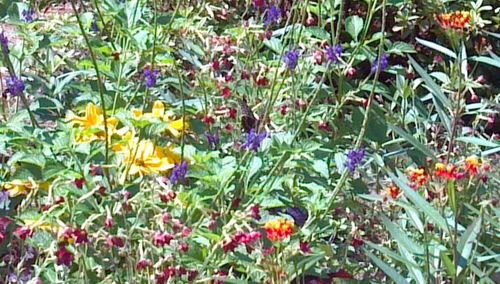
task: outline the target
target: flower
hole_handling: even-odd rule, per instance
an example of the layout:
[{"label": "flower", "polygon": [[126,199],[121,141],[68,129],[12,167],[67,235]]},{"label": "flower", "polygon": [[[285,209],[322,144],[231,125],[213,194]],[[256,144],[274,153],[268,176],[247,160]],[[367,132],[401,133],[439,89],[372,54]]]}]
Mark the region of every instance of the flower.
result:
[{"label": "flower", "polygon": [[283,60],[286,65],[288,69],[292,70],[292,71],[296,69],[298,62],[298,60],[300,55],[298,50],[290,49],[284,56]]},{"label": "flower", "polygon": [[93,31],[97,33],[100,30],[98,25],[97,23],[97,19],[98,18],[94,17],[92,23],[92,25],[91,26]]},{"label": "flower", "polygon": [[17,78],[15,75],[7,80],[7,85],[9,93],[13,96],[19,96],[25,89],[25,85],[21,78]]},{"label": "flower", "polygon": [[[381,57],[380,60],[380,72],[382,72],[388,68],[389,66],[388,55],[384,53]],[[371,68],[371,72],[372,74],[376,73],[377,70],[379,66],[379,59],[377,58],[373,63],[372,67]]]},{"label": "flower", "polygon": [[252,245],[262,237],[262,236],[261,232],[255,231],[257,232],[244,233],[246,232],[238,232],[233,236],[232,236],[230,240],[223,245],[223,249],[225,253],[233,251],[240,245],[244,245],[248,247]]},{"label": "flower", "polygon": [[302,253],[307,254],[311,253],[311,251],[310,244],[307,242],[300,241],[299,243],[299,247],[302,252]]},{"label": "flower", "polygon": [[267,132],[266,132],[259,134],[255,132],[255,129],[251,129],[250,132],[247,137],[247,141],[242,145],[242,148],[246,150],[252,149],[256,153],[259,149],[263,140],[267,137]]},{"label": "flower", "polygon": [[4,189],[8,191],[10,197],[15,197],[21,195],[26,195],[33,190],[37,189],[38,185],[31,179],[25,180],[16,179],[11,181],[4,184]]},{"label": "flower", "polygon": [[125,243],[123,238],[118,236],[113,236],[109,235],[106,241],[109,247],[114,247],[121,248],[125,246]]},{"label": "flower", "polygon": [[350,170],[350,172],[354,172],[358,166],[363,160],[365,156],[365,151],[364,149],[354,150],[356,149],[349,151],[347,155],[347,159],[344,164],[344,166]]},{"label": "flower", "polygon": [[278,219],[271,220],[266,223],[264,228],[266,232],[268,238],[272,241],[281,241],[291,236],[294,230],[294,222],[290,220],[283,218],[276,218]]},{"label": "flower", "polygon": [[177,120],[173,119],[174,113],[167,111],[164,105],[161,101],[155,101],[152,109],[151,113],[145,113],[143,114],[141,110],[136,110],[138,109],[133,110],[135,118],[139,119],[143,117],[148,118],[155,118],[159,119],[168,124],[167,130],[170,134],[176,138],[181,137],[183,130],[189,129],[189,123],[184,121],[182,118]]},{"label": "flower", "polygon": [[9,53],[8,40],[7,36],[5,34],[3,30],[0,34],[0,43],[2,50],[4,54],[8,54]]},{"label": "flower", "polygon": [[179,161],[179,156],[173,152],[171,146],[165,149],[155,145],[151,140],[142,140],[137,143],[137,139],[133,139],[130,144],[126,149],[121,149],[120,151],[125,157],[124,159],[126,164],[130,165],[129,174],[134,175],[139,174],[141,177],[145,175],[162,173],[174,168],[176,162]]},{"label": "flower", "polygon": [[144,270],[149,267],[152,266],[152,261],[148,259],[144,259],[144,258],[138,261],[136,265],[136,269],[139,271]]},{"label": "flower", "polygon": [[286,209],[286,213],[292,217],[294,219],[295,223],[299,225],[299,226],[303,226],[307,220],[308,218],[308,212],[304,209],[303,209],[296,207],[291,207],[293,208],[288,208]]},{"label": "flower", "polygon": [[260,206],[259,204],[255,204],[255,205],[251,207],[251,214],[252,218],[256,219],[254,220],[259,220],[261,219],[260,210]]},{"label": "flower", "polygon": [[436,18],[439,23],[443,29],[450,29],[448,28],[457,29],[463,29],[469,26],[471,19],[471,17],[470,12],[466,11],[456,11],[453,13],[444,13],[437,16]]},{"label": "flower", "polygon": [[173,235],[168,233],[156,232],[153,237],[153,241],[154,245],[159,246],[157,247],[162,247],[166,245],[170,245],[171,241],[175,238],[174,237]]},{"label": "flower", "polygon": [[55,255],[57,259],[57,265],[61,265],[70,266],[72,263],[74,259],[74,257],[72,253],[67,250],[65,245],[61,245],[57,251],[56,251]]},{"label": "flower", "polygon": [[145,84],[147,88],[151,88],[155,86],[157,81],[157,77],[159,73],[159,71],[157,70],[146,69],[145,68],[144,73]]},{"label": "flower", "polygon": [[188,163],[186,161],[182,161],[180,164],[176,164],[173,169],[172,172],[170,179],[170,182],[175,185],[177,183],[184,180],[186,176],[188,167]]},{"label": "flower", "polygon": [[443,178],[449,180],[457,178],[456,166],[451,164],[437,163],[435,165],[434,175],[437,177]]},{"label": "flower", "polygon": [[[9,197],[9,192],[5,191],[0,191],[0,209],[7,210],[9,209],[10,202]],[[1,228],[0,230],[1,232]]]},{"label": "flower", "polygon": [[417,168],[410,167],[408,170],[411,182],[412,182],[417,186],[422,186],[428,182],[429,176],[426,172],[424,168],[421,167]]},{"label": "flower", "polygon": [[470,174],[468,175],[474,176],[478,174],[478,170],[481,166],[482,164],[480,160],[475,156],[471,156],[465,159],[465,170]]},{"label": "flower", "polygon": [[338,63],[341,56],[343,52],[343,47],[339,44],[338,44],[334,46],[330,46],[326,48],[326,56],[328,60],[334,62],[334,63]]},{"label": "flower", "polygon": [[231,95],[231,89],[228,87],[224,87],[226,88],[223,88],[222,92],[222,96],[224,99],[228,99]]},{"label": "flower", "polygon": [[215,149],[216,149],[220,141],[219,133],[211,134],[208,132],[205,133],[205,134],[207,138],[208,143],[210,148]]},{"label": "flower", "polygon": [[31,226],[25,225],[26,226],[17,227],[14,233],[17,237],[23,240],[26,240],[26,238],[31,237],[33,236],[34,232],[33,228]]},{"label": "flower", "polygon": [[[93,141],[100,140],[105,140],[106,135],[104,125],[104,117],[102,109],[92,103],[88,103],[86,107],[84,116],[78,116],[70,112],[66,117],[66,120],[72,125],[77,125],[82,128],[82,132],[78,134],[76,138],[77,142],[89,143]],[[118,123],[117,119],[113,117],[108,117],[107,120],[108,136],[109,140],[111,135],[114,131]]]},{"label": "flower", "polygon": [[24,22],[29,23],[33,22],[34,20],[34,16],[35,12],[34,10],[30,8],[30,9],[23,10],[22,15]]},{"label": "flower", "polygon": [[402,192],[400,188],[395,185],[390,185],[386,190],[387,195],[391,196],[392,199],[395,200],[400,196]]},{"label": "flower", "polygon": [[277,24],[281,20],[282,14],[281,16],[281,11],[278,7],[274,6],[271,6],[267,11],[267,15],[265,20],[264,23],[265,26],[268,26],[272,24]]}]

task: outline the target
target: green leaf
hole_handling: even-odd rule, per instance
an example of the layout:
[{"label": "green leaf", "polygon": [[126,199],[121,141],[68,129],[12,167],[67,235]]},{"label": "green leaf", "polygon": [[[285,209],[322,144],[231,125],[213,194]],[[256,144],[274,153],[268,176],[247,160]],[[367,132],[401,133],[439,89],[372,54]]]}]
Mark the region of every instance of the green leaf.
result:
[{"label": "green leaf", "polygon": [[395,175],[391,170],[386,167],[384,170],[395,183],[399,187],[403,190],[406,196],[429,218],[433,220],[435,224],[439,227],[444,231],[448,231],[448,227],[446,221],[437,210],[433,207],[417,192],[408,186],[409,183],[402,173],[398,171],[398,176]]},{"label": "green leaf", "polygon": [[478,62],[487,64],[495,67],[500,68],[500,61],[489,57],[483,56],[475,56],[469,58],[470,60]]},{"label": "green leaf", "polygon": [[389,231],[392,237],[398,244],[398,245],[403,247],[407,250],[415,254],[423,254],[423,248],[418,244],[414,242],[396,225],[389,219],[384,215],[382,213],[382,221],[385,226]]},{"label": "green leaf", "polygon": [[364,242],[370,247],[377,250],[384,255],[402,263],[411,266],[419,267],[414,263],[410,262],[402,256],[383,246],[367,241]]},{"label": "green leaf", "polygon": [[464,234],[460,238],[459,242],[457,246],[457,249],[460,255],[460,258],[458,262],[459,266],[457,272],[459,273],[466,268],[472,251],[473,245],[477,238],[479,234],[481,226],[482,218],[478,217],[474,222],[470,224]]},{"label": "green leaf", "polygon": [[455,139],[458,141],[474,144],[479,146],[492,147],[490,148],[499,147],[500,145],[500,144],[496,143],[492,141],[489,141],[485,139],[477,137],[459,137]]},{"label": "green leaf", "polygon": [[249,170],[247,178],[247,185],[249,182],[256,173],[262,168],[262,163],[263,165],[261,158],[257,157],[259,156],[254,156],[251,161],[250,163]]},{"label": "green leaf", "polygon": [[329,33],[327,32],[323,29],[319,27],[307,27],[306,31],[308,32],[314,37],[321,40],[328,40],[330,37]]},{"label": "green leaf", "polygon": [[388,49],[387,53],[393,53],[402,56],[406,53],[416,53],[416,52],[413,46],[410,44],[403,42],[396,42],[392,44],[392,46]]},{"label": "green leaf", "polygon": [[366,249],[363,249],[365,253],[382,271],[394,281],[399,284],[404,284],[404,283],[408,284],[407,280],[402,276],[393,268],[389,265],[383,261]]},{"label": "green leaf", "polygon": [[446,55],[452,58],[456,59],[457,57],[457,55],[451,50],[438,44],[428,41],[418,38],[416,38],[416,41],[420,44],[432,49],[433,49]]},{"label": "green leaf", "polygon": [[423,144],[417,140],[411,135],[407,133],[407,132],[395,125],[388,123],[389,128],[395,132],[400,136],[404,138],[417,149],[431,158],[435,161],[437,161],[437,159],[433,153]]},{"label": "green leaf", "polygon": [[450,101],[441,90],[440,86],[437,85],[426,71],[410,56],[408,56],[409,60],[411,64],[419,74],[422,78],[433,95],[433,101],[436,107],[439,116],[446,128],[450,134],[452,132],[451,127],[451,122],[448,116],[445,111],[445,109],[449,109],[451,105]]},{"label": "green leaf", "polygon": [[272,39],[266,40],[264,41],[264,45],[266,46],[274,52],[274,53],[279,54],[280,54],[283,48],[283,45],[279,39],[275,37],[270,38]]},{"label": "green leaf", "polygon": [[359,33],[362,31],[363,27],[363,19],[356,15],[355,16],[351,16],[346,19],[346,31],[350,34],[353,39],[357,41]]}]

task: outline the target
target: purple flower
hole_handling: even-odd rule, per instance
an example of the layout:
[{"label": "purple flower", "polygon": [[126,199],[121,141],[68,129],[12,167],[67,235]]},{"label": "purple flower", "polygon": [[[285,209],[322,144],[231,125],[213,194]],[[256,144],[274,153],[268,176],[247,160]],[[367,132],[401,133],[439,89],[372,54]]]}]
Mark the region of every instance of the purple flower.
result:
[{"label": "purple flower", "polygon": [[25,89],[25,85],[22,79],[16,77],[12,77],[8,79],[7,80],[7,85],[9,93],[13,96],[17,96],[21,94]]},{"label": "purple flower", "polygon": [[292,217],[297,225],[302,226],[304,225],[308,218],[308,212],[305,210],[301,208],[295,207],[291,207],[293,208],[287,208],[286,213]]},{"label": "purple flower", "polygon": [[30,8],[31,9],[23,10],[22,15],[24,22],[29,23],[33,22],[34,20],[35,11],[34,10]]},{"label": "purple flower", "polygon": [[284,62],[291,71],[295,70],[296,66],[297,66],[299,57],[300,55],[298,50],[290,49],[284,56],[283,60]]},{"label": "purple flower", "polygon": [[181,163],[175,165],[172,171],[171,177],[170,178],[170,182],[174,185],[178,183],[179,181],[183,181],[185,179],[187,172],[188,168],[188,164],[186,161],[182,161]]},{"label": "purple flower", "polygon": [[339,44],[338,44],[334,46],[330,46],[326,48],[326,55],[327,59],[334,62],[334,63],[338,63],[341,56],[343,52],[343,47]]},{"label": "purple flower", "polygon": [[145,69],[144,72],[145,83],[146,87],[151,88],[155,86],[157,81],[157,77],[159,73],[159,71],[157,70]]},{"label": "purple flower", "polygon": [[266,18],[263,25],[268,26],[272,24],[278,24],[281,19],[281,11],[278,7],[274,6],[272,6],[268,9]]},{"label": "purple flower", "polygon": [[212,134],[208,132],[205,133],[205,134],[207,138],[209,146],[213,149],[217,148],[217,147],[220,142],[220,140],[219,133]]},{"label": "purple flower", "polygon": [[[388,68],[389,66],[388,55],[384,53],[381,57],[380,60],[380,72],[382,72]],[[379,64],[378,59],[376,59],[373,64],[371,68],[371,73],[376,73]]]},{"label": "purple flower", "polygon": [[[2,190],[1,192],[0,190],[0,209],[8,210],[10,202],[9,198],[9,194],[8,191],[6,191]],[[0,225],[0,232],[2,227]]]},{"label": "purple flower", "polygon": [[259,149],[263,140],[267,137],[267,132],[265,132],[260,134],[256,133],[254,129],[251,129],[247,137],[247,141],[242,146],[243,149],[247,150],[252,149],[256,153]]},{"label": "purple flower", "polygon": [[95,16],[92,22],[92,25],[91,26],[93,31],[97,33],[100,30],[98,25],[97,23],[97,19]]},{"label": "purple flower", "polygon": [[8,54],[9,53],[8,40],[7,36],[5,34],[3,30],[0,34],[0,44],[2,48],[4,54]]},{"label": "purple flower", "polygon": [[353,150],[349,151],[347,155],[347,159],[344,164],[344,166],[350,170],[352,172],[354,172],[358,166],[363,160],[365,156],[365,151],[364,149],[360,149],[358,150]]}]

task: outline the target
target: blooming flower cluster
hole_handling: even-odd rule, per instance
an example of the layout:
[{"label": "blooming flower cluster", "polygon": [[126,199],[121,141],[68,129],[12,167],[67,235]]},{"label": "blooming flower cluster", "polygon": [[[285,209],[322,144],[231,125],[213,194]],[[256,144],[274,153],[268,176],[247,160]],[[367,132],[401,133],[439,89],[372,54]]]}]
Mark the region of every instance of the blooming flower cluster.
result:
[{"label": "blooming flower cluster", "polygon": [[242,148],[246,150],[252,149],[255,152],[257,152],[261,146],[262,143],[264,139],[268,136],[267,132],[259,133],[261,134],[256,133],[255,129],[251,129],[250,132],[247,137],[247,141],[242,145]]},{"label": "blooming flower cluster", "polygon": [[456,11],[452,13],[444,13],[437,16],[437,20],[443,29],[450,29],[448,28],[457,29],[463,29],[468,27],[471,20],[471,16],[470,12],[466,11]]},{"label": "blooming flower cluster", "polygon": [[278,24],[281,19],[282,15],[281,9],[276,6],[271,6],[267,11],[266,20],[265,18],[264,25],[267,26],[274,24]]},{"label": "blooming flower cluster", "polygon": [[377,58],[373,63],[371,68],[371,72],[372,74],[376,73],[378,68],[380,67],[379,73],[380,72],[382,72],[386,70],[389,66],[389,59],[388,55],[384,53],[380,58],[380,59]]},{"label": "blooming flower cluster", "polygon": [[294,222],[288,219],[282,218],[278,218],[269,221],[265,224],[264,228],[266,232],[268,239],[275,242],[282,241],[288,238],[293,234],[294,230]]},{"label": "blooming flower cluster", "polygon": [[353,149],[355,150],[350,150],[347,155],[347,159],[344,164],[345,167],[351,172],[355,172],[358,166],[360,165],[364,158],[366,153],[364,149],[357,149],[359,150]]},{"label": "blooming flower cluster", "polygon": [[338,64],[341,57],[343,52],[343,48],[342,45],[338,44],[334,46],[330,46],[326,48],[326,56],[328,60],[333,62]]},{"label": "blooming flower cluster", "polygon": [[187,172],[188,168],[188,164],[187,161],[182,161],[182,162],[175,165],[172,171],[171,177],[170,178],[170,182],[175,185],[176,184],[180,181],[182,181],[185,179]]},{"label": "blooming flower cluster", "polygon": [[159,71],[157,70],[146,69],[145,68],[144,73],[145,84],[147,88],[151,88],[155,86],[156,86],[157,80],[158,74],[159,76]]},{"label": "blooming flower cluster", "polygon": [[284,56],[283,60],[286,65],[288,69],[292,70],[292,71],[296,69],[298,63],[299,55],[300,55],[298,50],[294,49],[289,50]]},{"label": "blooming flower cluster", "polygon": [[425,169],[421,167],[417,168],[410,167],[408,170],[410,181],[413,183],[414,187],[419,187],[423,186],[428,182],[429,178],[429,176]]}]

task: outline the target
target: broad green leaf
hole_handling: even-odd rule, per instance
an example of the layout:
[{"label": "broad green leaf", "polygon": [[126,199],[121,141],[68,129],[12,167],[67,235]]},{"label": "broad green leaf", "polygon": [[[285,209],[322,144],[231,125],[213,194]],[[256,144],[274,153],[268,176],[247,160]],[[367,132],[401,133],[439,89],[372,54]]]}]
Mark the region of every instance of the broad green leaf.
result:
[{"label": "broad green leaf", "polygon": [[362,31],[363,27],[363,19],[356,15],[355,16],[351,16],[346,19],[346,30],[351,36],[354,40],[357,40],[358,38],[359,33]]},{"label": "broad green leaf", "polygon": [[385,171],[396,185],[402,189],[407,197],[430,219],[439,227],[444,231],[448,231],[448,226],[445,219],[441,215],[437,210],[433,207],[417,192],[408,186],[409,183],[402,173],[398,171],[398,177],[388,168],[384,168]]},{"label": "broad green leaf", "polygon": [[393,53],[402,56],[407,53],[416,53],[416,52],[413,46],[410,44],[403,42],[395,42],[387,51],[387,53]]},{"label": "broad green leaf", "polygon": [[247,178],[247,184],[248,184],[254,175],[262,168],[262,163],[263,165],[261,158],[257,157],[259,156],[254,156],[251,161],[250,163],[249,170]]},{"label": "broad green leaf", "polygon": [[274,52],[274,53],[279,54],[280,54],[283,48],[283,45],[280,40],[276,37],[272,37],[271,39],[267,40],[264,41],[264,45],[266,46]]},{"label": "broad green leaf", "polygon": [[470,260],[469,260],[473,247],[473,245],[477,238],[479,234],[481,226],[482,218],[478,217],[474,222],[470,224],[464,234],[461,236],[457,247],[460,257],[458,264],[459,264],[457,273],[459,273],[466,268]]},{"label": "broad green leaf", "polygon": [[432,49],[433,49],[446,55],[454,59],[458,58],[457,57],[457,55],[451,50],[447,48],[433,42],[432,42],[418,38],[416,38],[416,41],[420,44]]},{"label": "broad green leaf", "polygon": [[399,284],[408,284],[407,280],[402,276],[392,267],[388,264],[383,261],[366,249],[363,249],[366,255],[388,276],[394,281]]}]

